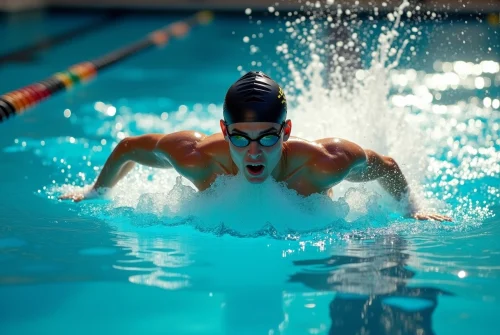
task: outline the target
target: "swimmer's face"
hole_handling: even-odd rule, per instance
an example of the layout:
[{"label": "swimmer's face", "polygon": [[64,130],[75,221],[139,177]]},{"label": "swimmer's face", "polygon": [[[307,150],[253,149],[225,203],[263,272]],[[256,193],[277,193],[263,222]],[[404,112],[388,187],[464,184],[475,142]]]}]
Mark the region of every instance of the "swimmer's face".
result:
[{"label": "swimmer's face", "polygon": [[[282,124],[266,122],[250,122],[236,123],[226,126],[223,120],[220,121],[221,129],[226,140],[229,144],[231,156],[233,161],[248,181],[252,183],[260,183],[266,180],[278,166],[282,154],[283,142],[289,139],[291,128],[291,123],[288,119],[282,129]],[[255,140],[260,139],[260,143],[257,141],[251,141],[247,146],[248,139]],[[274,137],[279,134],[278,138]]]}]

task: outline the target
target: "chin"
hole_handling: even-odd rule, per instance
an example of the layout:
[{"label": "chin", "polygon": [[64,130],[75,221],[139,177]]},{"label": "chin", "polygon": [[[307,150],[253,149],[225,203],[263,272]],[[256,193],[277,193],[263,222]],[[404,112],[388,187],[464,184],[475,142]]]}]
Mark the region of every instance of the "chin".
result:
[{"label": "chin", "polygon": [[248,176],[247,174],[246,178],[249,183],[256,184],[260,184],[264,182],[267,178],[267,176]]}]

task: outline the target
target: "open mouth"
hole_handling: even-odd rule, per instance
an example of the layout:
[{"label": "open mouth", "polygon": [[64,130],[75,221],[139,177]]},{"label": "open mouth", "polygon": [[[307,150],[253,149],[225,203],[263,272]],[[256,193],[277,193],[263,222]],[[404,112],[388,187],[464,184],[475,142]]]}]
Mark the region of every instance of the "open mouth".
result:
[{"label": "open mouth", "polygon": [[246,165],[247,170],[250,174],[255,176],[259,175],[263,172],[264,168],[264,165],[256,164],[248,164],[250,165]]}]

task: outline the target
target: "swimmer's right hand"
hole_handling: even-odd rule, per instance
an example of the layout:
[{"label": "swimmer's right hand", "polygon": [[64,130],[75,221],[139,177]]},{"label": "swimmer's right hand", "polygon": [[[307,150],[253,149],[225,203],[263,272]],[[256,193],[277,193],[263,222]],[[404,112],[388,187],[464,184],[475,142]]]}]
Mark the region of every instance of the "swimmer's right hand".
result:
[{"label": "swimmer's right hand", "polygon": [[95,199],[96,198],[100,197],[103,193],[93,188],[92,189],[78,192],[72,192],[61,195],[58,199],[61,200],[71,200],[74,202],[79,202],[83,200]]}]

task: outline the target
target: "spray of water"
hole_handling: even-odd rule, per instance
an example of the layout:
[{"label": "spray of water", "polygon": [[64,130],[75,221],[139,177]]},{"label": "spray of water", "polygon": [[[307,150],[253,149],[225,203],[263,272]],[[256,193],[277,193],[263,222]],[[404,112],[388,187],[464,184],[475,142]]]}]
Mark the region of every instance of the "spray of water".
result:
[{"label": "spray of water", "polygon": [[[389,106],[388,101],[390,89],[389,72],[396,68],[409,40],[403,40],[399,49],[394,46],[396,40],[400,35],[402,12],[410,5],[406,0],[392,13],[388,14],[391,24],[379,35],[376,49],[372,53],[371,64],[367,69],[355,68],[360,63],[354,59],[361,56],[356,51],[359,46],[358,35],[343,25],[344,21],[329,25],[326,32],[313,24],[313,29],[307,31],[306,36],[294,33],[304,21],[300,20],[289,20],[293,39],[301,41],[297,44],[309,43],[310,61],[304,67],[288,56],[288,48],[282,46],[279,50],[287,60],[291,80],[287,86],[289,98],[294,106],[290,116],[294,123],[294,132],[297,136],[312,139],[330,137],[341,137],[357,143],[364,147],[395,158],[410,182],[414,194],[422,206],[427,207],[419,187],[423,177],[423,173],[428,165],[424,144],[418,129],[409,122],[406,114]],[[320,49],[318,45],[325,34],[334,34],[339,39],[327,53],[321,53],[327,45]],[[338,32],[339,26],[343,27],[342,32]],[[327,18],[332,16],[324,13]]]}]

